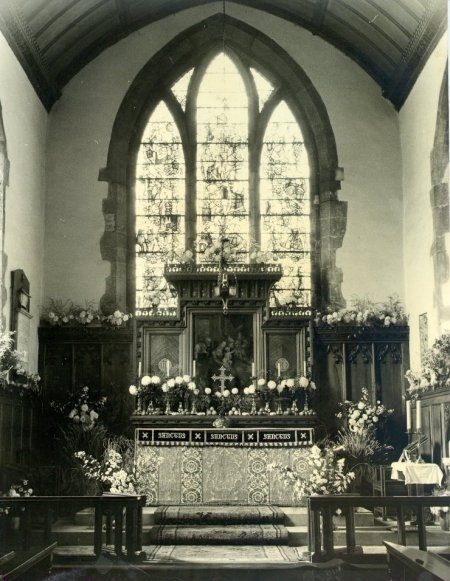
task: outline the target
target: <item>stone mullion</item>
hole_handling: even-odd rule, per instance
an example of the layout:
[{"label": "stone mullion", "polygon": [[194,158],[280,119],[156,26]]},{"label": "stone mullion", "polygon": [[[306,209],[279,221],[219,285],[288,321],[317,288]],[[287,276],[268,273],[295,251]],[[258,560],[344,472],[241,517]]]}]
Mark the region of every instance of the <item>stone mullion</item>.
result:
[{"label": "stone mullion", "polygon": [[106,290],[100,301],[102,312],[111,313],[117,308],[123,311],[127,311],[127,255],[128,249],[127,238],[126,187],[121,183],[108,182],[108,197],[103,200],[103,212],[105,223],[105,230],[100,242],[101,253],[102,259],[111,262],[111,272],[106,281]]},{"label": "stone mullion", "polygon": [[342,246],[342,244],[346,229],[347,217],[347,203],[338,200],[336,192],[330,191],[320,195],[320,216],[319,220],[320,224],[320,237],[321,245],[320,249],[321,293],[322,309],[331,304],[335,307],[341,307],[345,306],[345,300],[343,297],[341,287],[343,279],[342,270],[336,266],[336,250]]}]

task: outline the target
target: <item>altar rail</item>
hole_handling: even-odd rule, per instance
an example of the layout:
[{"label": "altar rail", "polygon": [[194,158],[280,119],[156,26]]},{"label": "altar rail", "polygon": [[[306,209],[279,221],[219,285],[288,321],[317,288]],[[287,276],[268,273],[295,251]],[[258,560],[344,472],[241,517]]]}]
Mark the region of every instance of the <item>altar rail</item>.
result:
[{"label": "altar rail", "polygon": [[372,510],[376,507],[390,507],[395,509],[397,516],[397,530],[398,544],[406,547],[406,534],[405,515],[407,511],[413,512],[417,523],[418,543],[419,550],[427,551],[425,508],[430,507],[445,507],[450,508],[450,496],[376,496],[342,496],[313,496],[308,498],[309,526],[309,543],[312,562],[327,561],[335,557],[333,530],[333,516],[338,509],[342,510],[346,523],[346,547],[349,558],[356,550],[355,523],[355,509],[360,507]]},{"label": "altar rail", "polygon": [[[94,508],[94,554],[99,556],[102,551],[104,536],[106,545],[113,545],[116,555],[132,561],[142,548],[142,511],[146,501],[146,496],[124,495],[105,495],[101,496],[42,496],[20,497],[0,497],[0,515],[2,527],[3,544],[11,541],[11,537],[15,528],[13,523],[15,519],[19,520],[18,532],[20,536],[20,549],[25,550],[29,549],[32,543],[32,527],[42,532],[42,544],[47,545],[52,541],[52,523],[55,516],[75,512],[85,508]],[[106,535],[102,534],[104,521],[106,519]],[[115,523],[113,536],[112,519]],[[125,555],[123,550],[125,546]]]}]

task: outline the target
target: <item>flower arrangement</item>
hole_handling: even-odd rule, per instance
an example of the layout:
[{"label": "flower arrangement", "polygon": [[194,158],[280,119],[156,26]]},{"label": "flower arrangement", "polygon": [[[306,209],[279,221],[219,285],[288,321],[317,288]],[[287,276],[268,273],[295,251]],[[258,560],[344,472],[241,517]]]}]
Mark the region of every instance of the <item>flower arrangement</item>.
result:
[{"label": "flower arrangement", "polygon": [[146,474],[150,467],[147,465],[149,461],[144,457],[140,457],[135,464],[133,442],[123,437],[108,438],[103,454],[98,458],[82,450],[76,451],[74,457],[83,476],[88,480],[99,490],[106,490],[115,494],[138,494],[143,488],[143,483]]},{"label": "flower arrangement", "polygon": [[62,300],[48,299],[47,304],[41,311],[42,320],[53,326],[78,325],[85,326],[95,323],[102,324],[107,326],[118,327],[125,326],[133,315],[124,313],[119,310],[115,310],[113,314],[105,315],[94,303],[89,302],[84,306],[78,305],[69,300],[63,301]]},{"label": "flower arrangement", "polygon": [[388,297],[387,301],[381,303],[377,303],[368,298],[354,298],[351,308],[329,309],[327,313],[316,313],[315,320],[316,325],[321,325],[334,327],[343,325],[365,327],[381,327],[388,328],[395,325],[406,325],[408,322],[408,318],[402,305],[398,297],[395,295]]},{"label": "flower arrangement", "polygon": [[106,396],[99,398],[92,393],[88,386],[84,386],[79,393],[75,393],[64,402],[51,401],[50,405],[53,409],[71,420],[73,424],[79,424],[84,431],[92,430],[99,418],[100,412],[105,405],[107,400]]},{"label": "flower arrangement", "polygon": [[426,351],[424,355],[422,369],[419,371],[408,370],[405,375],[409,385],[408,394],[410,398],[414,399],[422,392],[439,387],[450,387],[450,332],[445,332],[435,340],[431,348]]},{"label": "flower arrangement", "polygon": [[283,483],[291,488],[297,501],[301,502],[307,496],[340,494],[345,492],[355,477],[354,472],[345,470],[345,460],[342,458],[338,458],[333,447],[326,444],[322,448],[317,445],[311,447],[307,462],[307,470],[302,474],[293,470],[289,467],[276,464],[269,465],[269,471],[276,471],[279,475]]},{"label": "flower arrangement", "polygon": [[13,332],[0,333],[0,382],[5,387],[18,387],[24,390],[38,394],[40,391],[40,387],[39,383],[41,378],[37,373],[28,372],[25,367],[25,354],[13,348]]},{"label": "flower arrangement", "polygon": [[32,496],[34,492],[32,487],[27,479],[23,479],[18,483],[12,484],[7,492],[6,496],[13,497],[28,497]]},{"label": "flower arrangement", "polygon": [[362,486],[364,481],[368,479],[371,465],[375,463],[383,463],[389,451],[393,449],[391,446],[380,443],[378,439],[377,432],[386,419],[393,413],[393,409],[388,409],[379,401],[371,402],[367,388],[362,388],[362,394],[360,400],[356,402],[346,401],[339,404],[339,411],[335,414],[338,418],[343,420],[343,426],[338,432],[334,449],[335,453],[345,460],[346,468],[353,471],[356,475],[355,482],[358,486]]},{"label": "flower arrangement", "polygon": [[[129,387],[129,393],[136,398],[136,414],[199,414],[224,416],[229,415],[268,415],[283,414],[314,415],[314,411],[308,407],[307,397],[317,389],[316,384],[308,377],[289,378],[274,380],[259,379],[253,378],[250,384],[244,388],[232,386],[223,389],[217,389],[213,387],[199,387],[193,378],[189,374],[173,376],[164,380],[157,376],[145,375]],[[299,411],[297,403],[302,402],[303,410]],[[286,409],[281,409],[282,402]],[[256,409],[256,401],[260,407]]]},{"label": "flower arrangement", "polygon": [[359,434],[364,434],[375,430],[382,420],[384,420],[387,416],[392,414],[394,410],[388,409],[379,401],[373,403],[370,401],[368,389],[364,387],[361,391],[362,395],[358,402],[346,401],[339,403],[340,410],[336,413],[336,417],[344,420],[346,428],[351,432]]},{"label": "flower arrangement", "polygon": [[[164,382],[159,376],[153,376],[145,375],[136,383],[139,385],[130,385],[129,392],[131,395],[136,396],[136,413],[163,413],[167,414],[178,413],[189,413],[188,404],[191,403],[191,411],[194,411],[196,402],[199,397],[200,400],[200,392],[194,380],[187,374],[167,378]],[[173,410],[173,406],[178,406],[177,411]],[[163,405],[166,409],[162,411]]]}]

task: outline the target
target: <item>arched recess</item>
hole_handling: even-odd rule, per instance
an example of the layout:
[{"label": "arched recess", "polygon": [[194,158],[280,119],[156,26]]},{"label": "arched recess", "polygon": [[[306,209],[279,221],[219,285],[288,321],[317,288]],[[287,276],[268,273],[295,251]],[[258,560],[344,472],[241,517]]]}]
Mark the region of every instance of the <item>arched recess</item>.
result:
[{"label": "arched recess", "polygon": [[207,52],[218,47],[229,47],[245,62],[261,71],[285,93],[285,98],[301,126],[309,154],[312,171],[311,191],[314,199],[313,216],[313,260],[317,265],[313,286],[317,289],[315,306],[321,308],[329,304],[341,306],[345,304],[341,291],[342,273],[336,266],[336,250],[341,246],[346,227],[347,205],[337,199],[341,183],[335,179],[338,162],[335,139],[324,103],[305,72],[289,55],[268,37],[244,23],[223,14],[216,14],[181,33],[154,56],[140,71],[124,97],[114,122],[108,154],[107,167],[100,170],[99,179],[108,183],[108,197],[102,202],[106,228],[101,240],[102,258],[111,262],[111,272],[106,281],[106,291],[101,301],[104,311],[127,307],[128,248],[134,246],[134,234],[129,224],[131,175],[143,129],[152,110],[172,84]]},{"label": "arched recess", "polygon": [[4,313],[4,309],[7,298],[7,289],[5,280],[6,266],[6,256],[4,250],[5,222],[5,205],[6,189],[8,185],[9,177],[9,162],[7,154],[7,144],[3,121],[1,103],[0,105],[0,240],[1,262],[1,312],[0,327],[4,330],[6,323],[6,319]]},{"label": "arched recess", "polygon": [[450,322],[450,300],[443,291],[444,285],[450,285],[450,239],[448,235],[450,231],[450,215],[449,192],[449,115],[448,92],[448,66],[444,73],[441,88],[436,123],[434,143],[431,155],[431,177],[432,187],[430,193],[430,201],[432,209],[433,223],[433,241],[431,249],[431,255],[433,259],[434,271],[434,299],[438,323],[441,329]]}]

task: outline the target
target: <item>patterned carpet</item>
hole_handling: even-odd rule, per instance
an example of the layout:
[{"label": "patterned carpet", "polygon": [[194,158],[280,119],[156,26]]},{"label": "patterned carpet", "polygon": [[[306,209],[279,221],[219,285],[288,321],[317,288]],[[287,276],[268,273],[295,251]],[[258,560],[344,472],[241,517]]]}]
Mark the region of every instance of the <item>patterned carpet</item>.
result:
[{"label": "patterned carpet", "polygon": [[271,525],[267,524],[259,525],[255,524],[239,525],[228,525],[209,525],[204,526],[200,525],[162,525],[154,527],[150,532],[150,544],[184,544],[195,545],[199,544],[210,545],[263,545],[284,544],[288,544],[288,529],[283,525]]},{"label": "patterned carpet", "polygon": [[160,563],[183,563],[214,565],[250,564],[254,566],[257,563],[267,565],[285,563],[297,563],[301,561],[308,561],[307,547],[269,546],[256,546],[252,545],[228,546],[224,545],[219,548],[211,545],[155,545],[143,547],[146,557],[145,562]]},{"label": "patterned carpet", "polygon": [[154,516],[155,524],[200,524],[204,525],[213,524],[221,524],[251,523],[266,524],[264,523],[277,524],[283,524],[285,517],[284,512],[270,506],[172,506],[163,506],[156,509]]}]

